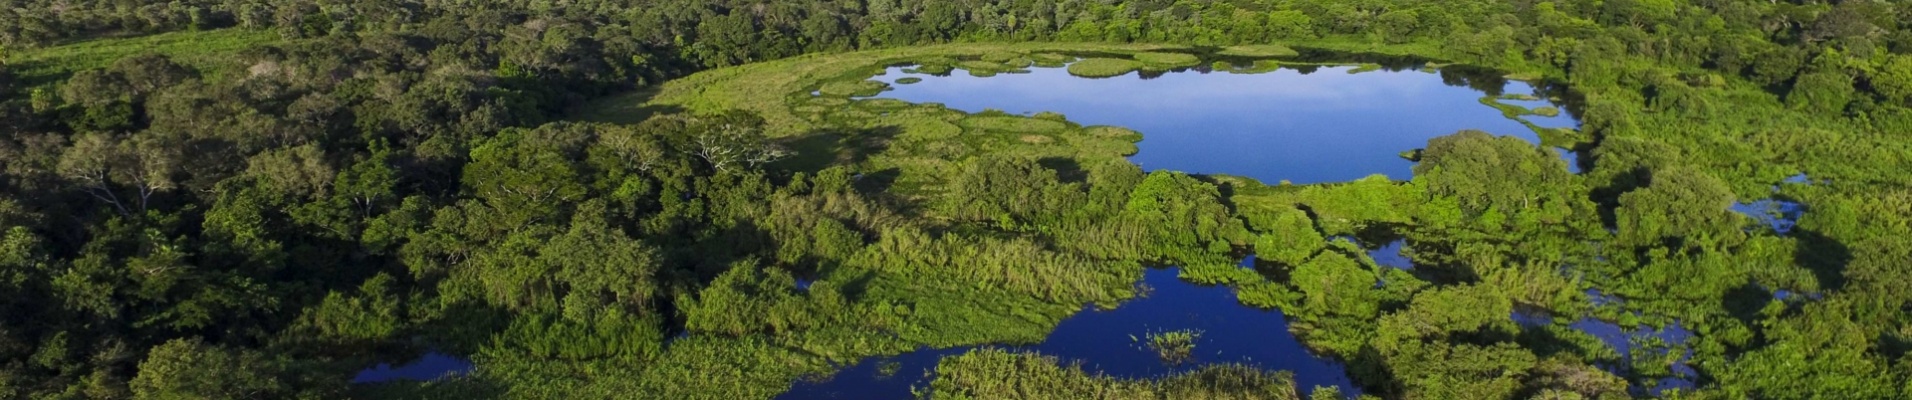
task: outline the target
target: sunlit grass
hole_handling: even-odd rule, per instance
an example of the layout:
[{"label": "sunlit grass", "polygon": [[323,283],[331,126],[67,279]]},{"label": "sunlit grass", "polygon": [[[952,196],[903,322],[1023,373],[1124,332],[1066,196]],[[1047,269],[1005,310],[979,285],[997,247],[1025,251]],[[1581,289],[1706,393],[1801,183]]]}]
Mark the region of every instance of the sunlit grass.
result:
[{"label": "sunlit grass", "polygon": [[13,50],[7,54],[7,61],[27,87],[50,84],[64,79],[75,72],[106,67],[123,58],[148,53],[163,54],[182,64],[194,67],[214,79],[230,75],[230,71],[242,67],[231,63],[234,54],[243,49],[280,40],[277,32],[239,29],[224,29],[207,31],[185,31],[126,38],[95,39],[36,49]]},{"label": "sunlit grass", "polygon": [[1099,78],[1119,76],[1138,70],[1144,66],[1141,61],[1111,58],[1091,58],[1069,65],[1068,72],[1073,75],[1082,77]]},{"label": "sunlit grass", "polygon": [[827,96],[848,97],[866,97],[876,95],[889,88],[888,84],[879,81],[867,80],[855,80],[853,81],[837,81],[824,84],[818,91],[823,95]]},{"label": "sunlit grass", "polygon": [[1146,52],[1133,55],[1135,59],[1155,68],[1178,68],[1195,66],[1200,64],[1200,58],[1192,54],[1159,52]]},{"label": "sunlit grass", "polygon": [[1299,55],[1299,53],[1289,47],[1275,44],[1267,44],[1263,45],[1252,45],[1234,46],[1228,47],[1217,53],[1218,55],[1234,57],[1286,57]]}]

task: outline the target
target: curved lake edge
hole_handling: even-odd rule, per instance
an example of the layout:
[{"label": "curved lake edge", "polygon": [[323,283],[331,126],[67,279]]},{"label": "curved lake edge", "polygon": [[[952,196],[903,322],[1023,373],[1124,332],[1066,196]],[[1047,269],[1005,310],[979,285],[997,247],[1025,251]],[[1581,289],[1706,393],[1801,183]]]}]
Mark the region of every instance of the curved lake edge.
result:
[{"label": "curved lake edge", "polygon": [[[1069,70],[1069,76],[1090,81],[1131,80],[1139,78],[1145,81],[1179,75],[1262,75],[1289,70],[1303,75],[1346,72],[1352,76],[1370,72],[1396,74],[1417,72],[1439,75],[1447,86],[1470,88],[1484,95],[1466,100],[1497,111],[1506,120],[1525,128],[1490,130],[1495,135],[1517,136],[1540,148],[1557,153],[1570,172],[1577,174],[1590,169],[1591,158],[1587,156],[1597,141],[1580,132],[1581,97],[1560,82],[1537,78],[1515,78],[1504,72],[1461,64],[1448,64],[1420,57],[1303,48],[1291,56],[1246,57],[1218,55],[1220,48],[1197,48],[1183,52],[1163,52],[1196,56],[1199,61],[1182,65],[1141,66],[1122,74],[1110,76],[1082,76],[1069,67],[1086,60],[1134,56],[1116,52],[1084,51],[1057,51],[1045,53],[1026,53],[1024,57],[1041,55],[1066,59],[1045,65],[1024,59],[996,66],[988,55],[947,55],[887,59],[815,82],[789,98],[792,110],[815,109],[808,101],[847,99],[854,105],[861,101],[902,99],[901,105],[940,107],[973,116],[1000,116],[1050,118],[1083,127],[1113,126],[1141,133],[1137,144],[1150,145],[1149,139],[1178,134],[1157,129],[1140,129],[1132,123],[1082,120],[1078,112],[1028,107],[1017,109],[986,105],[955,106],[946,101],[915,100],[894,96],[900,90],[919,91],[941,79],[1022,79],[1033,72]],[[1289,179],[1268,179],[1230,171],[1201,171],[1172,167],[1159,168],[1200,176],[1252,178],[1266,185],[1287,184]],[[1321,184],[1353,181],[1367,174],[1358,174],[1326,179],[1307,179],[1299,184]],[[1419,143],[1414,147],[1388,151],[1410,161],[1418,161]],[[1428,138],[1477,127],[1462,123],[1454,130],[1428,130]],[[1256,65],[1265,61],[1276,66],[1247,70],[1233,69],[1229,65]],[[1398,182],[1409,178],[1401,170],[1388,175]],[[1122,155],[1138,163],[1135,150]],[[840,88],[850,84],[862,85],[853,91]],[[1514,90],[1531,90],[1533,94],[1509,92],[1511,84]]]}]

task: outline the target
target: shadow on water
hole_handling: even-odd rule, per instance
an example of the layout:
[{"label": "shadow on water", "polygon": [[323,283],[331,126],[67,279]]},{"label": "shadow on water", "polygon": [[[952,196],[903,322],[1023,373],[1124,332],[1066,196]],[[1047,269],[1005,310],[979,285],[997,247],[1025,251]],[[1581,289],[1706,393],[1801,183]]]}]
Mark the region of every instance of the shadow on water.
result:
[{"label": "shadow on water", "polygon": [[[1016,351],[1031,351],[1059,358],[1063,363],[1078,363],[1087,371],[1125,379],[1158,378],[1222,363],[1239,363],[1265,369],[1294,371],[1297,388],[1306,395],[1316,386],[1340,386],[1345,394],[1358,395],[1343,363],[1311,354],[1289,331],[1284,314],[1240,305],[1231,289],[1219,286],[1203,286],[1179,280],[1177,268],[1147,270],[1142,282],[1153,289],[1146,296],[1132,299],[1111,310],[1088,308],[1061,322],[1043,342],[1034,345],[1006,347]],[[862,399],[910,397],[912,387],[926,387],[940,358],[965,353],[974,347],[927,349],[890,357],[867,359],[824,378],[799,380],[779,399]],[[1187,329],[1201,332],[1190,360],[1180,363],[1168,363],[1139,341],[1145,334]]]}]

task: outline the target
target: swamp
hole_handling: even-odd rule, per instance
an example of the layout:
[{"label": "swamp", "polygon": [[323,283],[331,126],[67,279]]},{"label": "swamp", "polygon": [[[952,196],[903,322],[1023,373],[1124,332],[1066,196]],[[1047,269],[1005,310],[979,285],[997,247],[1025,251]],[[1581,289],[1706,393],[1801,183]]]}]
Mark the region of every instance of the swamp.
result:
[{"label": "swamp", "polygon": [[1888,399],[1912,397],[1912,43],[1912,3],[1897,1],[1102,0],[1098,1],[938,0],[583,0],[559,2],[19,0],[0,11],[0,399],[48,399],[1481,399]]}]

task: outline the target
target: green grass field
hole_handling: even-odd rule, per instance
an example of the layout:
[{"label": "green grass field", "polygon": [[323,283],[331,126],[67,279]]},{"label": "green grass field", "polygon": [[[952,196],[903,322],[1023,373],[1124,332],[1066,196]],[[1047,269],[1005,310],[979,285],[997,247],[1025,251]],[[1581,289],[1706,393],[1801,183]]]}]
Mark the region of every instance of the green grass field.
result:
[{"label": "green grass field", "polygon": [[120,59],[146,53],[157,53],[167,55],[177,62],[194,67],[211,76],[221,76],[236,65],[228,65],[231,55],[245,48],[280,40],[278,34],[270,31],[231,29],[209,31],[177,32],[135,37],[95,39],[36,49],[16,50],[6,55],[6,63],[11,66],[27,87],[46,85],[60,81],[78,71],[105,67]]}]

